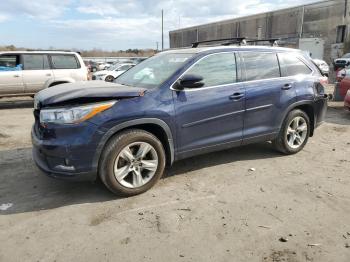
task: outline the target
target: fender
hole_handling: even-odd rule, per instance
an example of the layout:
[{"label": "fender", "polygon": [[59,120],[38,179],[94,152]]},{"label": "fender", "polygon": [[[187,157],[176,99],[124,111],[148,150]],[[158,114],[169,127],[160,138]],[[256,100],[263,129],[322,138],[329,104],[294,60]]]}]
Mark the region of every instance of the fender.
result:
[{"label": "fender", "polygon": [[68,77],[63,77],[65,78],[51,78],[46,81],[44,85],[44,88],[49,88],[51,84],[56,83],[54,82],[59,82],[72,83],[76,82],[76,80],[72,78]]},{"label": "fender", "polygon": [[170,149],[170,155],[171,165],[174,161],[175,157],[174,149],[174,145],[172,133],[170,127],[163,120],[156,118],[143,118],[139,119],[136,119],[124,122],[115,126],[107,131],[104,136],[103,136],[96,149],[96,153],[94,158],[93,161],[93,165],[97,170],[98,164],[98,162],[103,149],[109,139],[119,131],[124,129],[127,128],[143,124],[153,124],[157,125],[162,128],[165,132],[167,137],[169,149]]}]

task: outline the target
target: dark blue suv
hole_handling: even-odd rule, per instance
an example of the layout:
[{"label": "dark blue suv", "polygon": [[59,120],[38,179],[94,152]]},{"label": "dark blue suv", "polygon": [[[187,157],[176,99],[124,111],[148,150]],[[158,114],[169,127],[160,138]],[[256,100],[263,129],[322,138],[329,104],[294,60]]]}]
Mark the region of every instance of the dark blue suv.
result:
[{"label": "dark blue suv", "polygon": [[35,123],[32,131],[33,151],[34,159],[38,167],[53,177],[72,179],[95,179],[99,176],[104,184],[114,193],[125,196],[129,196],[141,193],[152,187],[162,175],[166,164],[171,165],[175,161],[201,154],[262,141],[271,141],[277,150],[285,154],[295,154],[303,148],[316,127],[323,121],[327,106],[327,99],[320,81],[322,76],[319,70],[310,59],[297,50],[273,47],[233,46],[205,47],[165,51],[150,58],[131,69],[111,83],[95,81],[59,85],[39,92],[35,98]]}]

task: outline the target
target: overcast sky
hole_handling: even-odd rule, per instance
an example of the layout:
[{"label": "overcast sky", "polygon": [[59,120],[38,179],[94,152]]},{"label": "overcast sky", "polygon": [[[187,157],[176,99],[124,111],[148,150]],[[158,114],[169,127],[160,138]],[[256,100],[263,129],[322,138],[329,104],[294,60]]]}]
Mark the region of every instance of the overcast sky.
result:
[{"label": "overcast sky", "polygon": [[6,45],[13,44],[17,46],[33,48],[67,48],[87,49],[98,48],[108,50],[116,50],[132,48],[156,48],[156,41],[161,42],[161,8],[165,13],[165,47],[168,47],[168,32],[175,29],[226,19],[293,6],[304,3],[315,2],[315,0],[195,0],[35,0],[31,1],[19,0],[0,0],[0,45]]}]

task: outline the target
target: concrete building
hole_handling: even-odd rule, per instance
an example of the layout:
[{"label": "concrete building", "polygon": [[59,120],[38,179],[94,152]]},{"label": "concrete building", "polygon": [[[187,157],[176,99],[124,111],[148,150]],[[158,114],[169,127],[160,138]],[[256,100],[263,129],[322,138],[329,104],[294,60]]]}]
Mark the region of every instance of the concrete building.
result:
[{"label": "concrete building", "polygon": [[328,0],[310,4],[264,13],[201,25],[177,30],[169,32],[170,40],[170,48],[189,47],[193,42],[234,37],[243,37],[255,39],[280,38],[281,45],[290,47],[301,48],[312,48],[316,45],[320,45],[321,52],[313,55],[324,59],[329,63],[342,54],[345,42],[350,39],[350,1],[346,0]]}]

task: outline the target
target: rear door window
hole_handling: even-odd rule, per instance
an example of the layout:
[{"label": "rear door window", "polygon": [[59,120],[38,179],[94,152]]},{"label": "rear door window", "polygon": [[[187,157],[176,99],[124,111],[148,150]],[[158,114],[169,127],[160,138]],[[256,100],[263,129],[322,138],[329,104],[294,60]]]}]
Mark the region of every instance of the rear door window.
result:
[{"label": "rear door window", "polygon": [[54,70],[55,69],[75,69],[80,68],[80,66],[75,56],[73,55],[51,55],[51,58]]},{"label": "rear door window", "polygon": [[242,52],[241,54],[243,58],[245,66],[246,74],[246,81],[260,80],[280,77],[280,71],[277,56],[275,53],[248,52],[247,52]]},{"label": "rear door window", "polygon": [[26,70],[41,70],[50,69],[50,67],[47,55],[33,54],[24,54],[23,57],[23,69]]},{"label": "rear door window", "polygon": [[204,85],[203,87],[208,87],[229,84],[236,82],[237,78],[235,57],[235,53],[220,53],[216,54],[210,55],[197,62],[190,70],[188,70],[186,74],[190,74],[202,76]]},{"label": "rear door window", "polygon": [[281,71],[282,76],[284,77],[288,76],[303,75],[311,74],[312,70],[303,62],[297,57],[295,55],[286,53],[279,53],[278,55],[280,63]]},{"label": "rear door window", "polygon": [[1,55],[0,58],[0,71],[14,71],[21,70],[21,66],[19,64],[19,55]]}]

